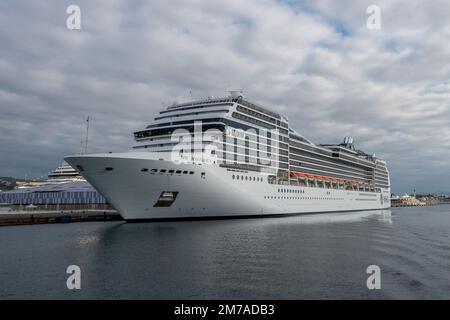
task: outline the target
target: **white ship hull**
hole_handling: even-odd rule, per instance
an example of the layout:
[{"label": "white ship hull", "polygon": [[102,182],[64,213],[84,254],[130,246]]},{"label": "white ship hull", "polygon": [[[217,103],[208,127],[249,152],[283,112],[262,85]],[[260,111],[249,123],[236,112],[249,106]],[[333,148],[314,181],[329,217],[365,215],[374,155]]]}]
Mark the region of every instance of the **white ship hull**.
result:
[{"label": "white ship hull", "polygon": [[[126,221],[172,219],[201,219],[225,217],[241,217],[286,215],[345,211],[378,210],[390,208],[390,189],[382,189],[380,193],[348,190],[269,184],[266,176],[256,172],[235,171],[214,165],[202,164],[175,164],[163,153],[132,152],[126,153],[70,156],[65,160],[74,167],[79,169],[81,174],[116,208]],[[169,173],[169,170],[187,171],[187,173]],[[244,179],[236,179],[236,176],[244,176]],[[172,200],[167,200],[165,196],[172,196]],[[158,173],[152,173],[151,169],[156,169]],[[263,181],[253,181],[257,178]],[[166,169],[165,173],[159,172]]]}]

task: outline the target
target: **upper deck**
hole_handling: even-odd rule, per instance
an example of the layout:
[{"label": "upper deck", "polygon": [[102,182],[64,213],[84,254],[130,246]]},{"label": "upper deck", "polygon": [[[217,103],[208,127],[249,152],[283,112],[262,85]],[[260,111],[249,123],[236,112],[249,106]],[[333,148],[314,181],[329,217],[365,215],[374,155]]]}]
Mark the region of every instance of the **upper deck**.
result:
[{"label": "upper deck", "polygon": [[[245,168],[249,168],[248,163],[254,162],[252,168],[258,170],[262,168],[259,164],[262,148],[278,155],[274,164],[279,171],[290,172],[296,172],[300,171],[339,177],[347,176],[353,179],[362,181],[375,180],[373,171],[382,171],[380,180],[387,185],[388,179],[384,174],[386,163],[374,156],[357,149],[353,146],[353,139],[346,137],[342,143],[334,144],[315,144],[306,138],[291,127],[288,118],[259,105],[249,101],[240,96],[230,96],[223,98],[209,98],[183,103],[175,103],[161,111],[152,124],[147,125],[145,129],[135,132],[135,140],[139,143],[133,149],[146,149],[145,151],[165,152],[170,151],[180,142],[171,135],[178,129],[183,129],[196,139],[196,124],[200,123],[202,131],[200,147],[203,148],[212,141],[204,141],[202,137],[204,132],[210,129],[217,129],[223,133],[222,157],[233,161],[233,165]],[[249,140],[257,136],[255,146],[249,144]],[[244,134],[235,135],[235,131],[242,130]],[[232,140],[224,140],[232,132]]]}]

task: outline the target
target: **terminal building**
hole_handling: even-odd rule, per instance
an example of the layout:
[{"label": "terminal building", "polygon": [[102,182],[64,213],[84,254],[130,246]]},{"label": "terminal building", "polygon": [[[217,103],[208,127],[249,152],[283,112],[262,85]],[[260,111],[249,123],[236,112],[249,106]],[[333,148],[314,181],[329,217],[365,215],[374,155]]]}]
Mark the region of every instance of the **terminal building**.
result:
[{"label": "terminal building", "polygon": [[48,184],[37,187],[17,189],[8,191],[0,192],[0,203],[9,204],[18,209],[32,205],[41,210],[66,210],[89,209],[100,209],[102,210],[111,209],[111,207],[105,198],[86,181],[75,181],[63,183],[53,184]]}]

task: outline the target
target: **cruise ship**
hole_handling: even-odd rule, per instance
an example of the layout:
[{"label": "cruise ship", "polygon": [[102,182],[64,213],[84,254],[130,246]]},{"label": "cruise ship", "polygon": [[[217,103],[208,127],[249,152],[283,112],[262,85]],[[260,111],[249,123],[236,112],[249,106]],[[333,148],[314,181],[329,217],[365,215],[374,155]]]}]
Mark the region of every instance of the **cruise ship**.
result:
[{"label": "cruise ship", "polygon": [[375,210],[390,208],[390,183],[388,169],[385,161],[355,148],[352,138],[347,137],[339,144],[315,144],[291,127],[288,118],[250,101],[237,92],[231,92],[230,96],[222,98],[210,98],[184,103],[175,103],[159,112],[152,123],[134,133],[135,143],[129,151],[121,153],[91,154],[68,156],[64,159],[102,194],[116,208],[126,221],[149,221],[153,220],[261,217],[348,211]]},{"label": "cruise ship", "polygon": [[48,174],[48,178],[46,182],[51,183],[64,183],[76,181],[84,181],[84,178],[80,175],[78,171],[76,170],[66,162],[64,162],[60,165],[54,170]]}]

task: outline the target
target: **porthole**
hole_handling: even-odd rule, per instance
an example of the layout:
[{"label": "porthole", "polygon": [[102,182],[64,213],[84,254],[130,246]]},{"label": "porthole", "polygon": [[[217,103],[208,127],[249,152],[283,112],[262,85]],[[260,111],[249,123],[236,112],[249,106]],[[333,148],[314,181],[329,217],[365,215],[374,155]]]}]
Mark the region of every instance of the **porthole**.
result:
[{"label": "porthole", "polygon": [[141,172],[148,172],[148,169],[147,168],[143,168],[142,170],[141,168]]}]

